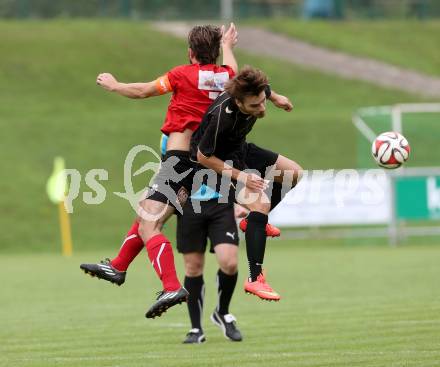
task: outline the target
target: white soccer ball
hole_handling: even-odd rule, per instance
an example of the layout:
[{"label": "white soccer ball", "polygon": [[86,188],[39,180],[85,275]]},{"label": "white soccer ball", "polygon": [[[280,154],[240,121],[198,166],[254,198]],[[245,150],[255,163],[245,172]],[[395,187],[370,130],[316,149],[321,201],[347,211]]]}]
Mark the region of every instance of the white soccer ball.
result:
[{"label": "white soccer ball", "polygon": [[408,141],[404,136],[396,132],[385,132],[376,137],[372,145],[372,155],[379,166],[389,169],[394,169],[400,167],[409,158],[410,148]]}]

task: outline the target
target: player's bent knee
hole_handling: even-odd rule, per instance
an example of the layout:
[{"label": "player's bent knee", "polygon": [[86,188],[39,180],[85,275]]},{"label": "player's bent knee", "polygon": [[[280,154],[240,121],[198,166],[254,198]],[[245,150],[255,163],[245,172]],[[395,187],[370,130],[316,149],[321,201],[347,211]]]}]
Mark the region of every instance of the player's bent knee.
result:
[{"label": "player's bent knee", "polygon": [[303,178],[304,170],[301,166],[297,165],[298,167],[295,171],[294,177],[296,181],[295,184],[296,184]]},{"label": "player's bent knee", "polygon": [[188,277],[197,277],[202,275],[203,273],[203,267],[197,267],[199,268],[193,267],[189,267],[185,269],[185,275]]},{"label": "player's bent knee", "polygon": [[291,179],[290,185],[292,188],[296,186],[301,179],[302,179],[304,170],[302,166],[301,166],[296,162],[292,160],[281,155],[279,155],[276,164],[276,169],[281,170],[282,174],[277,180],[278,182],[283,183],[283,185],[287,184],[285,181],[286,177]]},{"label": "player's bent knee", "polygon": [[294,188],[300,182],[303,177],[303,172],[302,168],[298,170],[295,170],[294,177],[293,175],[293,180],[291,184],[291,187]]},{"label": "player's bent knee", "polygon": [[162,231],[163,225],[173,212],[173,208],[167,204],[153,200],[146,199],[141,202],[138,210],[139,226],[139,234],[144,241],[148,241],[152,237],[158,234]]},{"label": "player's bent knee", "polygon": [[232,275],[238,272],[238,246],[231,244],[224,243],[226,244],[219,244],[214,248],[219,266],[222,272],[228,275]]},{"label": "player's bent knee", "polygon": [[256,211],[264,214],[268,214],[270,210],[270,202],[268,203],[259,202],[255,202],[251,204],[249,204],[247,205],[250,211]]},{"label": "player's bent knee", "polygon": [[224,273],[228,275],[233,275],[237,273],[238,269],[238,263],[233,261],[227,261],[227,262],[220,264],[220,268],[222,271]]},{"label": "player's bent knee", "polygon": [[189,277],[194,277],[199,276],[203,274],[204,262],[204,256],[203,254],[195,253],[188,253],[190,254],[185,254],[183,255],[184,259],[185,275]]}]

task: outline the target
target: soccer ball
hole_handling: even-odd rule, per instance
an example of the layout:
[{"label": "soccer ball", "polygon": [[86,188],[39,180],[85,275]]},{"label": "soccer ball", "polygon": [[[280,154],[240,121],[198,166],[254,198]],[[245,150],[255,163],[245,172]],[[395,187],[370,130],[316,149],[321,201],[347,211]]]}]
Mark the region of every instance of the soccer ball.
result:
[{"label": "soccer ball", "polygon": [[409,144],[406,138],[399,133],[395,132],[385,132],[376,137],[372,145],[372,155],[379,166],[389,169],[394,169],[400,167],[409,158],[410,148]]}]

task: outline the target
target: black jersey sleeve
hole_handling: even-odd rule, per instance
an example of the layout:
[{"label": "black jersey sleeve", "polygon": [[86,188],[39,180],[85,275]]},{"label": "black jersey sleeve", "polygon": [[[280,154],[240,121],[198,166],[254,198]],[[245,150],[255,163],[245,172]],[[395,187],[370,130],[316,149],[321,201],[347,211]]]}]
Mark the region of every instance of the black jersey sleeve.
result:
[{"label": "black jersey sleeve", "polygon": [[209,115],[209,120],[204,131],[201,137],[198,145],[198,149],[204,156],[209,157],[216,154],[215,153],[218,145],[225,133],[228,129],[229,123],[228,119],[224,119],[224,113],[222,113],[221,105],[214,114]]}]

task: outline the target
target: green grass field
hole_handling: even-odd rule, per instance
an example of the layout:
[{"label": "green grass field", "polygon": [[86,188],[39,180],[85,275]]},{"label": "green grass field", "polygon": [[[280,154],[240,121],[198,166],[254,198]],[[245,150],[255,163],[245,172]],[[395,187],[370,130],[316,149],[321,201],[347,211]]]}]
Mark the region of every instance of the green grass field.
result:
[{"label": "green grass field", "polygon": [[317,21],[309,22],[280,18],[282,19],[260,20],[249,23],[261,27],[266,27],[271,30],[304,40],[317,45],[352,54],[376,59],[399,66],[438,76],[440,75],[440,57],[438,51],[438,40],[436,35],[440,33],[440,24],[439,20],[427,21],[364,21],[353,21],[339,22]]},{"label": "green grass field", "polygon": [[[206,311],[204,316],[207,341],[204,345],[182,345],[181,342],[189,328],[185,307],[176,306],[159,319],[149,320],[143,317],[159,285],[143,253],[134,263],[122,288],[84,275],[79,270],[79,263],[99,259],[103,253],[82,252],[69,259],[52,254],[2,256],[2,272],[8,276],[3,284],[0,320],[1,366],[15,367],[86,366],[232,366],[366,366],[371,367],[440,366],[440,299],[438,289],[440,248],[419,244],[398,248],[371,246],[324,246],[307,240],[307,247],[295,246],[286,241],[270,241],[265,262],[271,283],[284,296],[280,303],[268,303],[244,294],[241,287],[246,271],[243,251],[238,287],[230,310],[237,316],[245,340],[239,344],[227,341],[218,329],[209,322],[209,314],[216,305],[215,268],[212,255],[208,257],[205,279],[207,288]],[[180,256],[177,261],[182,275]]]},{"label": "green grass field", "polygon": [[[0,232],[0,251],[18,252],[58,250],[57,209],[48,201],[45,191],[46,181],[51,172],[53,159],[56,155],[65,156],[68,168],[77,168],[83,177],[91,168],[105,168],[109,173],[109,180],[103,184],[107,191],[106,201],[100,205],[84,205],[81,196],[88,188],[83,184],[80,190],[80,199],[75,200],[72,221],[75,246],[80,249],[115,247],[121,239],[134,215],[127,203],[112,193],[123,191],[123,164],[129,149],[138,144],[146,144],[157,148],[168,97],[145,101],[135,101],[113,95],[98,88],[95,83],[97,73],[111,71],[124,82],[152,80],[175,65],[186,62],[186,42],[152,31],[147,23],[114,21],[75,21],[59,20],[54,21],[0,21],[0,33],[6,37],[0,37],[0,84],[8,87],[0,89],[0,118],[2,155],[1,168],[6,178],[0,183],[2,191],[0,205],[8,215],[0,216],[0,226],[9,230]],[[259,122],[249,140],[294,158],[307,169],[324,168],[348,168],[356,166],[356,132],[351,122],[351,114],[362,106],[421,101],[417,97],[355,81],[350,81],[307,70],[271,59],[251,57],[240,53],[238,58],[241,65],[248,63],[260,67],[268,73],[274,89],[290,97],[296,109],[290,114],[270,108],[267,117]],[[148,176],[140,175],[135,181],[137,191],[145,185]],[[15,240],[16,232],[20,233],[20,244]]]}]

